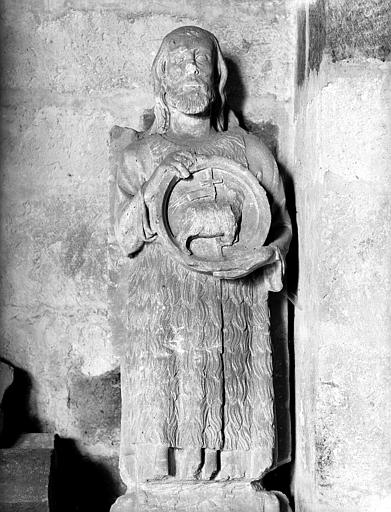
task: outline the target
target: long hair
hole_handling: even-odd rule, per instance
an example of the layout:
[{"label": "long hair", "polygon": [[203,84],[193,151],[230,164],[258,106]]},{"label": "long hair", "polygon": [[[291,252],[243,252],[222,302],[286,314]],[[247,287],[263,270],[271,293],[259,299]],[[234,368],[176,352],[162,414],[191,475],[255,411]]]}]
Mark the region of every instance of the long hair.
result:
[{"label": "long hair", "polygon": [[215,79],[216,81],[214,85],[218,90],[211,108],[211,122],[217,131],[224,131],[224,113],[226,101],[225,87],[228,73],[226,64],[223,57],[219,44],[215,36],[210,32],[195,26],[184,26],[173,31],[164,38],[152,65],[151,74],[155,100],[154,113],[155,119],[148,133],[164,133],[168,130],[170,121],[170,113],[165,98],[166,92],[163,85],[163,79],[166,68],[168,53],[168,43],[174,34],[200,37],[205,37],[211,41],[214,49],[214,56],[216,68]]}]

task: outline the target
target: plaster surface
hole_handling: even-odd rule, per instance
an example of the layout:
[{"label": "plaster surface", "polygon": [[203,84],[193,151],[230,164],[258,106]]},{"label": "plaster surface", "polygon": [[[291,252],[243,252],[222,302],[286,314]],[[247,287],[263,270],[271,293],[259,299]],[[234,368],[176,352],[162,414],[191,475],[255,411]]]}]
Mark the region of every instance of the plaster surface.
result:
[{"label": "plaster surface", "polygon": [[391,417],[389,413],[390,391],[390,269],[391,243],[389,229],[391,214],[390,192],[391,72],[389,57],[389,2],[367,1],[318,0],[308,2],[301,19],[298,55],[297,91],[295,101],[295,177],[299,247],[299,281],[295,323],[296,409],[296,463],[294,487],[298,512],[368,512],[389,510],[391,501],[389,450]]},{"label": "plaster surface", "polygon": [[297,456],[295,484],[298,511],[356,512],[388,510],[391,494],[388,449],[390,438],[391,416],[387,405],[390,401],[390,303],[388,299],[391,288],[390,273],[391,243],[389,227],[391,221],[390,180],[390,66],[374,60],[333,63],[326,59],[321,65],[319,74],[311,73],[307,84],[300,90],[296,121],[296,185],[298,213],[300,270],[295,346],[296,354],[297,418]]}]

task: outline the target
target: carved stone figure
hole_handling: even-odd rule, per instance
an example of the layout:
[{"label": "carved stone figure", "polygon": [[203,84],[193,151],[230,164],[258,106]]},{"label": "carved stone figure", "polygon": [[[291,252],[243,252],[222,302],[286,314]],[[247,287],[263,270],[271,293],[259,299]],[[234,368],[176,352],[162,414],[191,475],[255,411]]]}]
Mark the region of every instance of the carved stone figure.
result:
[{"label": "carved stone figure", "polygon": [[238,231],[241,214],[240,206],[235,193],[228,196],[231,200],[219,204],[214,200],[206,200],[202,198],[195,204],[190,204],[184,213],[182,220],[183,224],[180,232],[177,237],[179,245],[183,252],[192,253],[188,245],[197,238],[218,238],[220,247],[233,245],[237,240]]},{"label": "carved stone figure", "polygon": [[276,497],[263,492],[254,498],[249,482],[259,479],[273,464],[275,434],[271,347],[269,329],[268,292],[280,290],[291,233],[282,184],[274,158],[262,142],[239,128],[226,130],[224,124],[226,66],[217,40],[211,33],[196,27],[182,27],[165,36],[152,67],[155,98],[155,120],[148,132],[135,135],[134,140],[123,152],[123,163],[117,175],[116,236],[125,253],[129,255],[130,275],[127,308],[128,332],[121,369],[122,381],[121,474],[129,492],[115,504],[112,510],[261,510],[261,500],[266,510],[279,510]]}]

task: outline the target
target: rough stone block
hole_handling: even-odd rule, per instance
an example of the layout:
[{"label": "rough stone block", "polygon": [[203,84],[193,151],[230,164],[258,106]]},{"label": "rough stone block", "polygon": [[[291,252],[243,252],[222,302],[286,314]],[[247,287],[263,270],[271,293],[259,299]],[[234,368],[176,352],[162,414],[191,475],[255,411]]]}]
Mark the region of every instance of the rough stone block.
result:
[{"label": "rough stone block", "polygon": [[327,46],[334,60],[337,61],[359,56],[386,60],[391,52],[391,0],[357,0],[353,2],[349,0],[327,0]]},{"label": "rough stone block", "polygon": [[352,62],[337,62],[323,61],[318,74],[310,73],[309,81],[300,93],[298,115],[296,147],[297,160],[296,183],[300,254],[298,307],[295,314],[296,424],[295,502],[297,512],[377,512],[390,510],[391,478],[389,458],[386,454],[390,444],[391,419],[390,408],[390,275],[391,243],[389,226],[391,219],[389,156],[390,152],[390,63],[357,59]]},{"label": "rough stone block", "polygon": [[13,368],[9,365],[1,361],[0,362],[0,405],[3,398],[4,394],[7,389],[11,384],[13,380]]},{"label": "rough stone block", "polygon": [[49,511],[49,479],[53,441],[53,436],[45,434],[33,434],[24,436],[13,448],[0,450],[0,509],[4,512],[38,512]]},{"label": "rough stone block", "polygon": [[0,362],[0,437],[3,431],[4,421],[2,406],[3,396],[7,389],[13,382],[14,374],[13,367],[1,361]]},{"label": "rough stone block", "polygon": [[203,483],[174,482],[168,483],[150,483],[119,498],[112,508],[111,512],[158,512],[276,512],[289,512],[290,510],[285,498],[281,494],[258,490],[248,482],[221,482]]}]

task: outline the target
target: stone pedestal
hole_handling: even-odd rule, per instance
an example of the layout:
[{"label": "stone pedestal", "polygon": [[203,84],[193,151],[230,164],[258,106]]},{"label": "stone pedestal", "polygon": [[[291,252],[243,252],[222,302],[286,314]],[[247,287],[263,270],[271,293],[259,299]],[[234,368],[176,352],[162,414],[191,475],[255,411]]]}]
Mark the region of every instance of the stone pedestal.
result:
[{"label": "stone pedestal", "polygon": [[110,512],[291,512],[286,499],[282,494],[258,489],[256,485],[249,482],[241,481],[213,482],[181,482],[172,480],[170,481],[144,484],[120,497],[112,507]]}]

